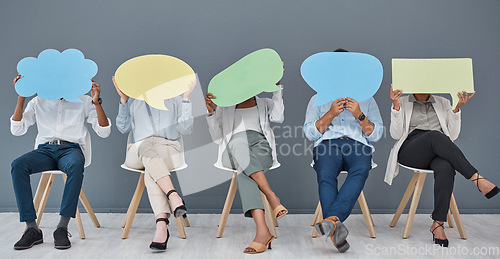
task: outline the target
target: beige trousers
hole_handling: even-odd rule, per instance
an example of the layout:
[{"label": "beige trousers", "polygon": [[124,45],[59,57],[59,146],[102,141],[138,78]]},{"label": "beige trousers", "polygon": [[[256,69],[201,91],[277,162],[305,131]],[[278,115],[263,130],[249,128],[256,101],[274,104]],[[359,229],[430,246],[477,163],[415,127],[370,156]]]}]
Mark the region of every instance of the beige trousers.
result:
[{"label": "beige trousers", "polygon": [[170,176],[170,170],[177,168],[182,164],[182,153],[180,142],[158,137],[150,137],[148,138],[129,145],[128,144],[127,149],[125,165],[134,169],[145,170],[145,174],[144,179],[150,203],[154,213],[155,217],[161,213],[167,213],[169,217],[170,209],[165,193],[156,182],[163,177]]}]

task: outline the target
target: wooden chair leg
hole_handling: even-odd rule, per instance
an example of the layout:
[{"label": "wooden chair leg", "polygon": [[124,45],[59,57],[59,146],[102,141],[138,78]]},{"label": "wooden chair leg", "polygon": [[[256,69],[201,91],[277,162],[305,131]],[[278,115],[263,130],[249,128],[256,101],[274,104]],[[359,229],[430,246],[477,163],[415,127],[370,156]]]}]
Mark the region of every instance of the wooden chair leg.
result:
[{"label": "wooden chair leg", "polygon": [[233,172],[233,174],[228,192],[223,209],[219,223],[216,237],[218,238],[222,237],[227,220],[228,217],[232,206],[237,189],[236,179],[237,173],[238,172]]},{"label": "wooden chair leg", "polygon": [[40,225],[41,217],[42,219],[43,214],[50,192],[54,179],[55,175],[54,174],[50,174],[49,178],[43,192],[40,203],[37,210],[37,217],[36,221],[37,225]]},{"label": "wooden chair leg", "polygon": [[418,176],[416,173],[414,173],[409,183],[401,201],[393,218],[390,224],[390,227],[395,227],[399,219],[403,212],[403,211],[407,204],[411,196],[414,191],[416,184],[416,183]]},{"label": "wooden chair leg", "polygon": [[[312,225],[314,226],[316,224],[322,221],[323,220],[321,204],[322,203],[318,202],[318,206],[316,210],[315,217],[313,219]],[[313,228],[312,237],[315,238],[319,236],[318,231],[317,233],[316,228]]]},{"label": "wooden chair leg", "polygon": [[44,191],[48,183],[49,177],[50,179],[50,174],[44,174],[42,173],[33,201],[35,210],[37,211],[40,204],[40,202],[44,193]]},{"label": "wooden chair leg", "polygon": [[321,205],[320,206],[320,202],[319,201],[314,214],[310,225],[313,226],[316,224],[317,219]]},{"label": "wooden chair leg", "polygon": [[141,173],[138,183],[129,207],[129,211],[126,216],[125,223],[126,223],[123,231],[122,238],[122,239],[126,239],[128,236],[131,227],[142,196],[145,187],[144,178],[144,173]]},{"label": "wooden chair leg", "polygon": [[418,174],[418,178],[415,186],[415,190],[413,194],[412,200],[409,211],[406,223],[403,234],[403,239],[405,239],[409,237],[409,233],[410,233],[413,221],[418,205],[422,190],[424,183],[425,183],[426,173],[419,173],[415,172],[415,174]]},{"label": "wooden chair leg", "polygon": [[184,217],[181,218],[183,223],[185,227],[190,227],[190,224],[188,218],[186,217],[188,216]]},{"label": "wooden chair leg", "polygon": [[365,222],[369,232],[370,237],[375,238],[376,236],[374,228],[373,223],[371,216],[371,214],[367,205],[365,197],[363,192],[362,190],[358,198],[358,202],[362,211],[363,217],[364,215]]},{"label": "wooden chair leg", "polygon": [[132,202],[130,203],[128,208],[124,219],[122,223],[121,227],[124,228],[127,222],[127,218],[128,219],[130,214],[132,210],[132,206],[133,204]]},{"label": "wooden chair leg", "polygon": [[[183,224],[183,220],[182,222],[183,217],[174,218],[174,219],[176,223],[177,228],[181,238],[183,239],[187,239],[185,238],[187,237],[185,231]],[[171,204],[170,200],[168,200],[170,208],[172,208],[172,204]]]},{"label": "wooden chair leg", "polygon": [[76,225],[78,230],[79,236],[81,239],[85,239],[85,235],[82,222],[81,220],[81,216],[78,207],[77,208],[75,220]]},{"label": "wooden chair leg", "polygon": [[273,211],[267,199],[263,193],[261,191],[261,196],[262,200],[265,210],[265,216],[267,223],[269,229],[271,234],[276,238],[277,238],[277,233],[275,227],[274,221],[273,220],[274,216],[272,212]]},{"label": "wooden chair leg", "polygon": [[100,224],[87,198],[82,188],[79,197],[79,198],[83,205],[87,213],[91,219],[91,220],[96,228],[100,228]]},{"label": "wooden chair leg", "polygon": [[453,217],[454,217],[457,228],[462,239],[467,239],[467,238],[463,224],[461,218],[456,201],[453,194],[452,194],[450,203],[450,207],[452,212]]},{"label": "wooden chair leg", "polygon": [[451,210],[449,210],[447,216],[447,218],[448,224],[450,228],[454,228],[453,220],[451,214]]}]

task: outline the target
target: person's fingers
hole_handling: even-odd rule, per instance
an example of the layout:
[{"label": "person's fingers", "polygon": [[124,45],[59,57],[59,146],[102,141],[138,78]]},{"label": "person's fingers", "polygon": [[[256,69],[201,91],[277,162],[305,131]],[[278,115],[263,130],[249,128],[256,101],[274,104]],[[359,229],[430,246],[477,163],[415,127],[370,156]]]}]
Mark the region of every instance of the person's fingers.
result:
[{"label": "person's fingers", "polygon": [[350,103],[353,102],[351,103],[356,103],[358,102],[353,99],[349,97],[344,98],[349,101]]}]

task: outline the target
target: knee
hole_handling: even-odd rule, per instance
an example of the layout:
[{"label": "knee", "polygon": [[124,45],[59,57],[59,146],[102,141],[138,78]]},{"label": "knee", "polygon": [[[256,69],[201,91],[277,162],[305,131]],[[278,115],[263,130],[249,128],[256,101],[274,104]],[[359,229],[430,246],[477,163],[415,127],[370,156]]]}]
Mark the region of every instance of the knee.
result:
[{"label": "knee", "polygon": [[456,174],[454,169],[450,162],[447,161],[443,159],[439,159],[441,160],[432,161],[430,166],[433,171],[434,171],[435,175],[435,178],[437,175],[444,174],[450,175],[454,176]]},{"label": "knee", "polygon": [[449,140],[449,137],[448,137],[444,134],[438,131],[433,130],[433,131],[428,132],[427,137],[428,137],[434,140]]},{"label": "knee", "polygon": [[61,169],[63,172],[69,175],[72,174],[79,174],[83,175],[84,169],[84,161],[76,160],[72,161],[71,161],[64,165]]},{"label": "knee", "polygon": [[234,138],[236,139],[232,139],[227,145],[230,151],[233,151],[240,147],[243,147],[248,146],[248,142],[245,139],[241,138]]},{"label": "knee", "polygon": [[17,175],[23,173],[25,173],[29,171],[29,169],[27,165],[21,158],[16,158],[11,164],[11,174],[13,178]]}]

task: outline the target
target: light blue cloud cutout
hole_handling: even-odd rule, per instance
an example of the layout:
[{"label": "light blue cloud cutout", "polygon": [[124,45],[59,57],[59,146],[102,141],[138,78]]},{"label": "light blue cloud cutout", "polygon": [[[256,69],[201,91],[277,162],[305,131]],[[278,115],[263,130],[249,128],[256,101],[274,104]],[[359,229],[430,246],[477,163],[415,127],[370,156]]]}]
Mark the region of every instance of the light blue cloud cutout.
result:
[{"label": "light blue cloud cutout", "polygon": [[62,52],[62,53],[54,49],[46,49],[39,54],[38,58],[32,57],[27,57],[19,61],[17,65],[17,71],[23,77],[16,82],[15,87],[16,92],[21,96],[28,97],[37,94],[41,98],[48,100],[56,100],[63,98],[68,101],[75,102],[81,102],[79,96],[85,94],[91,89],[92,85],[91,79],[97,74],[98,69],[97,64],[93,61],[85,58],[82,52],[76,49],[68,49]]},{"label": "light blue cloud cutout", "polygon": [[301,73],[303,78],[310,87],[317,92],[317,97],[314,106],[320,106],[327,103],[332,100],[347,97],[351,98],[359,102],[365,101],[374,95],[380,87],[383,77],[383,68],[381,62],[375,57],[369,54],[349,52],[320,52],[309,57],[301,64]]}]

